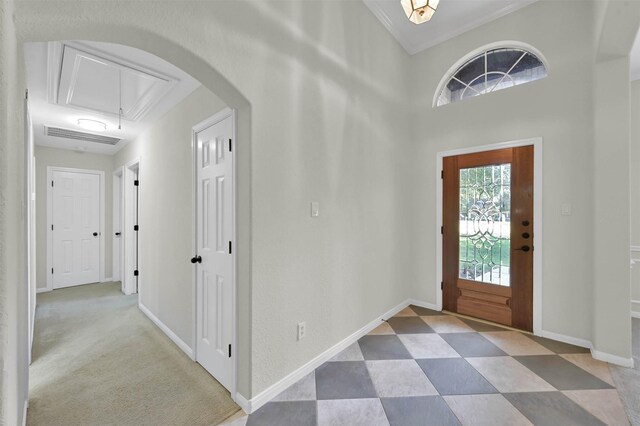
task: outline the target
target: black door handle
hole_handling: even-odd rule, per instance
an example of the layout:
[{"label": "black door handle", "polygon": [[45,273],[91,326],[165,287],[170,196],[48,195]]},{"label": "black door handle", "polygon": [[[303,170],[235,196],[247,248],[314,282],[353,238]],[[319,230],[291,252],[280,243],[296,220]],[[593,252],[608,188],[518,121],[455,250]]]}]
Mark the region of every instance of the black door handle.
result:
[{"label": "black door handle", "polygon": [[191,259],[191,263],[193,264],[198,263],[202,263],[202,257],[200,256],[196,256]]},{"label": "black door handle", "polygon": [[526,252],[530,251],[530,247],[526,245],[523,245],[521,248],[517,249],[514,250],[520,250],[524,252]]},{"label": "black door handle", "polygon": [[98,234],[97,232],[93,232],[93,236],[95,237],[99,235]]},{"label": "black door handle", "polygon": [[120,232],[116,232],[115,234],[116,236],[120,236],[122,234]]}]

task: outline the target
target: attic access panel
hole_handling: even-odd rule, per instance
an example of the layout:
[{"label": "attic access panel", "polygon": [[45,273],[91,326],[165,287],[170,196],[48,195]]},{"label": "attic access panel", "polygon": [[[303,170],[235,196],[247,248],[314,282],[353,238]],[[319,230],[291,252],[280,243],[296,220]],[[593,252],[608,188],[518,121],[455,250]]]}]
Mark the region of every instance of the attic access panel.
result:
[{"label": "attic access panel", "polygon": [[88,110],[103,114],[117,116],[121,104],[123,111],[123,119],[133,121],[140,121],[171,89],[175,81],[158,73],[128,64],[115,58],[107,58],[101,55],[87,52],[65,44],[62,48],[58,90],[58,96],[54,103],[65,106]]}]

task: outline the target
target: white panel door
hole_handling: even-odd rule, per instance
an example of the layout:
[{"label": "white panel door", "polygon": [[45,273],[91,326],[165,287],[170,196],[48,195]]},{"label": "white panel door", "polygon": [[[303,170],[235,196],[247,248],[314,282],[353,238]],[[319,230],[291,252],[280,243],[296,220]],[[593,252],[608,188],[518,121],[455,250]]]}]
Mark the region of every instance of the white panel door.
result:
[{"label": "white panel door", "polygon": [[100,266],[99,262],[100,254],[100,176],[96,174],[55,171],[53,175],[52,200],[52,243],[53,289],[83,284],[99,282]]},{"label": "white panel door", "polygon": [[197,273],[196,360],[216,378],[226,389],[231,389],[234,374],[231,353],[233,318],[233,287],[232,280],[233,266],[232,249],[233,203],[232,180],[233,176],[232,153],[230,149],[230,140],[232,136],[232,116],[197,133],[197,255],[201,257],[201,263],[196,263]]}]

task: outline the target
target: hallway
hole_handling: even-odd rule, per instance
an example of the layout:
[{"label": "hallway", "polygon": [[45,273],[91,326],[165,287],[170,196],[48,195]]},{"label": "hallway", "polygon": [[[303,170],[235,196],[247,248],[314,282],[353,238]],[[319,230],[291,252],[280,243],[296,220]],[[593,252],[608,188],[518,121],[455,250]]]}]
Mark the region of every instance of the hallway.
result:
[{"label": "hallway", "polygon": [[30,370],[30,389],[27,425],[68,425],[117,424],[121,425],[170,424],[216,425],[239,409],[229,396],[228,392],[199,365],[192,361],[163,334],[137,307],[137,296],[124,296],[120,291],[120,283],[103,283],[68,288],[38,295],[36,313],[33,361]]}]

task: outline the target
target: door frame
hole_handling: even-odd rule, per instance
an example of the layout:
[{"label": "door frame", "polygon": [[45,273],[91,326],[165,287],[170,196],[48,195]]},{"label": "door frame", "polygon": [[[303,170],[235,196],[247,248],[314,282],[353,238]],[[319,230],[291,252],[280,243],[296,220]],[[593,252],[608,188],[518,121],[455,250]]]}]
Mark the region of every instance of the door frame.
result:
[{"label": "door frame", "polygon": [[[197,216],[198,212],[197,197],[197,163],[198,159],[197,134],[211,126],[229,117],[232,117],[232,147],[233,151],[232,160],[232,222],[231,239],[233,243],[231,280],[232,290],[232,324],[231,328],[232,338],[232,382],[229,390],[232,401],[237,402],[237,359],[238,355],[237,336],[237,296],[236,273],[238,248],[236,242],[237,206],[237,169],[236,165],[237,149],[237,110],[228,107],[192,127],[191,147],[192,153],[192,232],[192,254],[197,253],[198,246],[197,231]],[[193,322],[192,327],[193,332],[192,349],[192,360],[196,363],[197,349],[197,279],[196,266],[192,270],[192,288],[193,294],[192,299],[193,307],[192,318]]]},{"label": "door frame", "polygon": [[[124,238],[122,231],[124,220],[124,167],[120,166],[115,169],[112,174],[112,196],[113,200],[112,209],[112,277],[113,281],[121,281],[121,289],[124,294],[123,266],[124,256],[123,257],[124,243]],[[115,233],[120,231],[121,235],[117,239]],[[119,229],[116,229],[116,218]]]},{"label": "door frame", "polygon": [[53,187],[48,183],[52,181],[54,172],[62,172],[92,174],[99,176],[99,205],[99,229],[100,236],[99,251],[99,282],[105,282],[105,191],[105,171],[62,167],[54,166],[47,166],[47,248],[46,291],[53,291],[53,277],[49,272],[53,266],[53,240],[51,227],[53,223]]},{"label": "door frame", "polygon": [[[133,185],[126,184],[133,181],[133,177],[137,174],[138,180],[140,180],[141,168],[141,162],[140,158],[136,158],[123,165],[121,203],[122,215],[121,230],[122,234],[121,269],[121,286],[122,290],[125,295],[140,294],[141,283],[140,276],[137,277],[137,290],[135,287],[135,277],[133,274],[136,264],[139,268],[139,247],[136,247],[135,232],[133,228],[136,223],[135,211],[131,210],[131,206],[135,207],[137,201],[138,217],[139,219],[139,199],[135,200],[135,193]],[[136,253],[135,258],[131,256],[127,253],[127,247],[132,248]],[[136,243],[139,244],[139,237]]]},{"label": "door frame", "polygon": [[[515,147],[534,146],[534,208],[533,241],[534,250],[533,257],[533,332],[536,336],[542,332],[542,253],[543,249],[542,242],[542,218],[543,146],[543,140],[540,136],[535,138],[525,139],[438,152],[436,162],[436,183],[436,232],[436,283],[441,283],[443,279],[443,237],[441,233],[441,228],[443,224],[443,182],[441,178],[444,157],[483,152]],[[439,311],[443,309],[443,289],[436,284],[436,305]]]}]

